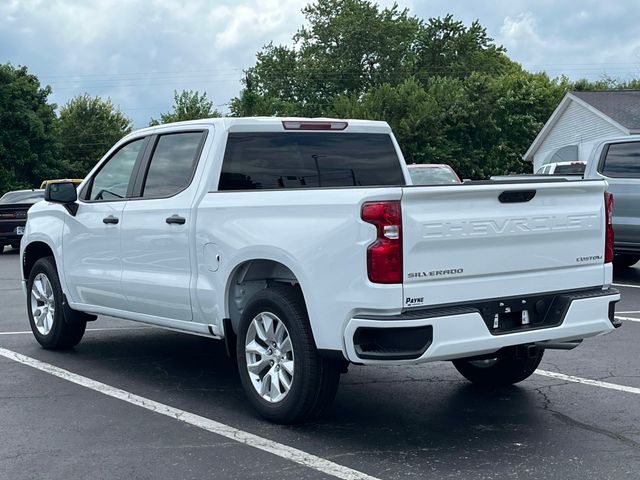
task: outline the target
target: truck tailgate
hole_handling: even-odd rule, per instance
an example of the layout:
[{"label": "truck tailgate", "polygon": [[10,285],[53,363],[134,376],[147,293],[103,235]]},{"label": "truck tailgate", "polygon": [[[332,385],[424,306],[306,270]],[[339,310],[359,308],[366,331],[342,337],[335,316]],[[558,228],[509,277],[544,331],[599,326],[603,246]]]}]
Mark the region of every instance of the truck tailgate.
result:
[{"label": "truck tailgate", "polygon": [[535,293],[561,291],[600,286],[604,283],[604,194],[606,183],[601,181],[579,181],[581,182],[485,183],[452,186],[404,187],[402,201],[404,291],[405,307],[452,304],[481,299],[495,299]]}]

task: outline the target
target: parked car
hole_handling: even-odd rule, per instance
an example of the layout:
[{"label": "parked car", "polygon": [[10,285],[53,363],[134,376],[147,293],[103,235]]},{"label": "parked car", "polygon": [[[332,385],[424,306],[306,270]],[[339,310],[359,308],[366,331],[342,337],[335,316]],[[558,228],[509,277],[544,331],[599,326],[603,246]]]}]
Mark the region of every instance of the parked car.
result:
[{"label": "parked car", "polygon": [[460,179],[453,169],[449,165],[443,164],[411,164],[407,166],[413,184],[416,185],[454,184],[458,184],[462,183]]},{"label": "parked car", "polygon": [[550,163],[542,166],[536,171],[536,175],[542,175],[546,174],[551,175],[581,175],[585,172],[586,162],[582,161],[568,161],[566,162],[562,162]]},{"label": "parked car", "polygon": [[44,190],[20,190],[5,193],[0,199],[0,255],[4,250],[5,246],[10,245],[14,248],[19,248],[21,240],[23,236],[27,218],[27,212],[32,205],[44,198]]},{"label": "parked car", "polygon": [[536,370],[546,348],[574,348],[581,339],[615,330],[614,306],[621,296],[611,287],[613,250],[610,219],[611,197],[603,180],[576,184],[544,178],[531,182],[513,181],[414,186],[389,126],[384,121],[257,118],[222,118],[162,125],[134,132],[118,142],[94,168],[78,193],[71,182],[49,184],[43,201],[31,208],[21,251],[21,270],[31,328],[38,343],[49,349],[73,348],[81,339],[87,323],[98,315],[110,315],[225,341],[238,362],[240,381],[251,404],[267,419],[285,424],[318,417],[330,405],[347,364],[396,365],[448,360],[470,381],[486,385],[509,385],[526,379]]},{"label": "parked car", "polygon": [[614,264],[619,267],[631,267],[640,260],[640,135],[636,135],[610,139],[595,145],[585,171],[584,179],[606,179],[609,185],[608,190],[612,192],[615,199],[613,211],[613,223],[615,235],[615,253]]},{"label": "parked car", "polygon": [[81,184],[83,180],[84,179],[54,179],[52,180],[45,180],[41,183],[40,188],[43,189],[50,183],[54,183],[63,181],[66,182],[71,182],[75,184],[77,186]]}]

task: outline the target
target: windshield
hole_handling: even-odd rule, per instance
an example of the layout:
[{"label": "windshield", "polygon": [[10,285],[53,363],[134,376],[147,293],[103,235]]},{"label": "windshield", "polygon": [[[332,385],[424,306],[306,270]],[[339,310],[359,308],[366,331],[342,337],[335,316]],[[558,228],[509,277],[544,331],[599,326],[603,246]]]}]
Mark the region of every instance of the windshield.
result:
[{"label": "windshield", "polygon": [[430,167],[409,167],[408,169],[414,185],[443,184],[456,184],[461,183],[457,177],[449,168],[441,166],[432,166]]},{"label": "windshield", "polygon": [[577,164],[563,165],[557,165],[555,169],[554,174],[583,174],[585,170],[585,164],[575,163]]},{"label": "windshield", "polygon": [[0,198],[0,203],[3,204],[31,203],[36,203],[44,198],[44,190],[34,190],[32,191],[23,191],[9,192],[4,195]]}]

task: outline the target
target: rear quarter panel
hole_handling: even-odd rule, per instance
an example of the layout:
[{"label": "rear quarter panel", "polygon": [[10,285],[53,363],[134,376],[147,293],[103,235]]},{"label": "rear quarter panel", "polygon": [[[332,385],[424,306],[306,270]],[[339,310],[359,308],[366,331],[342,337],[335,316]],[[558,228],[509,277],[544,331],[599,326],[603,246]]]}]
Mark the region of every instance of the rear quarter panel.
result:
[{"label": "rear quarter panel", "polygon": [[[366,247],[375,240],[375,228],[359,219],[362,202],[373,200],[398,200],[401,194],[400,187],[381,188],[309,189],[268,191],[214,192],[206,194],[198,208],[196,241],[199,267],[196,288],[197,302],[203,316],[220,319],[229,315],[228,299],[229,279],[237,267],[247,260],[266,259],[282,263],[296,275],[303,292],[315,338],[318,348],[342,349],[342,331],[348,319],[355,314],[371,311],[397,313],[402,305],[402,285],[373,285],[367,278]],[[200,267],[205,263],[203,247],[206,243],[213,243],[220,257],[218,271]]]}]

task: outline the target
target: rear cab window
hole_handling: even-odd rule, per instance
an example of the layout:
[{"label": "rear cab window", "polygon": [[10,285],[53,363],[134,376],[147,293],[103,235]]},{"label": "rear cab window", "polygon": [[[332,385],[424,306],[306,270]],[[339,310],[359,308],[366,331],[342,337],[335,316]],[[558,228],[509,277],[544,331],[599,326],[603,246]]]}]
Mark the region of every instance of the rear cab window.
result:
[{"label": "rear cab window", "polygon": [[218,190],[235,190],[287,189],[405,185],[405,179],[399,159],[390,136],[386,134],[370,133],[282,132],[261,132],[249,133],[229,133],[225,152]]}]

